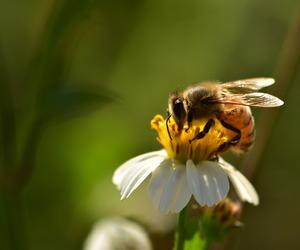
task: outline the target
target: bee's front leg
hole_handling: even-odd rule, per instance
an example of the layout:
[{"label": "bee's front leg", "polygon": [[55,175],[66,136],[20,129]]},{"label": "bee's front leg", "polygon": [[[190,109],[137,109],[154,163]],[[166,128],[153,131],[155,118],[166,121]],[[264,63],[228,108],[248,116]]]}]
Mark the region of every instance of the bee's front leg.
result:
[{"label": "bee's front leg", "polygon": [[202,131],[197,134],[191,141],[190,139],[190,143],[195,140],[202,139],[209,131],[215,124],[214,118],[213,120],[212,118],[208,120],[204,127]]},{"label": "bee's front leg", "polygon": [[188,131],[191,125],[193,118],[193,114],[191,110],[189,110],[187,114],[187,122],[188,126],[185,130],[185,132],[189,132]]},{"label": "bee's front leg", "polygon": [[170,132],[168,123],[171,117],[171,116],[167,110],[168,116],[166,120],[165,119],[165,124],[167,129],[168,135],[170,139],[171,142],[172,140],[172,138]]}]

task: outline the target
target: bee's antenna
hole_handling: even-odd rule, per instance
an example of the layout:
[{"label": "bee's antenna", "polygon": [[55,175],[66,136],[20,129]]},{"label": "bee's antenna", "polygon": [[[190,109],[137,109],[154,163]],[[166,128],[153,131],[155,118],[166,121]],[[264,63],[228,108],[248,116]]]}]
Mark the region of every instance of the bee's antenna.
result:
[{"label": "bee's antenna", "polygon": [[166,120],[166,125],[168,134],[171,141],[172,141],[172,139],[169,129],[168,123],[171,117],[171,115],[169,114]]}]

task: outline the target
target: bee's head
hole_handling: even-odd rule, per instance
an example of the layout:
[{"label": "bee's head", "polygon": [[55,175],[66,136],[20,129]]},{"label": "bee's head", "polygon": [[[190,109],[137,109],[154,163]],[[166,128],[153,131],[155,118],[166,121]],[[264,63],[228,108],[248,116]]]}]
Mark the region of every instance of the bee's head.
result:
[{"label": "bee's head", "polygon": [[170,114],[175,120],[178,125],[179,129],[180,127],[182,128],[184,123],[186,119],[187,113],[185,108],[182,94],[176,92],[172,94],[169,97],[168,110]]}]

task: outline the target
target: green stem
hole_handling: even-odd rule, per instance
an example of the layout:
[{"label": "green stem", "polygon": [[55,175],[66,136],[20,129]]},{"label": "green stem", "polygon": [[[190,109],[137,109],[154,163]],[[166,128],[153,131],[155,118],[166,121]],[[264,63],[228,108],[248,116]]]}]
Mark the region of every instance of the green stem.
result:
[{"label": "green stem", "polygon": [[19,250],[23,250],[27,249],[27,238],[24,214],[23,211],[22,200],[20,191],[17,187],[17,180],[14,178],[16,169],[16,127],[15,112],[12,92],[11,87],[11,83],[8,72],[6,69],[6,63],[0,47],[0,73],[1,77],[0,92],[0,145],[1,149],[0,158],[0,235],[1,249]]},{"label": "green stem", "polygon": [[[299,71],[300,61],[300,4],[296,8],[294,20],[291,23],[281,50],[280,54],[275,71],[274,76],[277,82],[274,88],[273,94],[283,99],[284,100],[290,86],[290,85],[295,79]],[[243,169],[246,176],[251,179],[255,173],[256,169],[260,164],[263,159],[265,151],[268,145],[273,126],[279,114],[283,109],[276,109],[271,112],[268,110],[261,118],[257,124],[256,127],[260,134],[260,136],[257,136],[256,145],[252,151],[244,157],[244,160],[241,169]]]},{"label": "green stem", "polygon": [[[182,210],[179,215],[178,220],[175,238],[175,243],[174,250],[205,250],[209,249],[211,245],[221,240],[223,236],[227,233],[223,226],[222,222],[218,222],[207,210],[206,212],[192,211],[192,207],[188,206]],[[189,213],[189,208],[191,209]]]},{"label": "green stem", "polygon": [[24,214],[21,195],[20,193],[0,193],[0,225],[1,229],[0,230],[1,234],[0,239],[1,245],[1,249],[19,250],[23,250],[27,249],[27,238]]},{"label": "green stem", "polygon": [[185,235],[185,228],[187,212],[188,208],[186,206],[179,214],[177,225],[175,240],[175,245],[174,250],[182,250],[184,249]]}]

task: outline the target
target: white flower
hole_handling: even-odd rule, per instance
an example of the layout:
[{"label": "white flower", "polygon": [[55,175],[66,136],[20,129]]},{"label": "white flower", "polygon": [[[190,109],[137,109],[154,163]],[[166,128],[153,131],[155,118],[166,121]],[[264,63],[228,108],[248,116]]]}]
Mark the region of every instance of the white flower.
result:
[{"label": "white flower", "polygon": [[113,178],[113,183],[121,190],[121,199],[128,198],[133,191],[150,175],[152,176],[148,189],[149,193],[155,204],[162,212],[173,212],[178,213],[186,206],[192,195],[201,206],[213,206],[225,198],[229,190],[229,178],[235,188],[240,199],[256,205],[259,203],[259,198],[254,188],[248,180],[237,170],[230,164],[218,156],[224,145],[232,139],[220,122],[216,118],[214,127],[199,140],[194,140],[195,136],[203,129],[208,119],[196,120],[187,127],[179,129],[177,124],[172,118],[168,121],[164,120],[162,116],[156,115],[151,122],[152,127],[158,132],[158,139],[165,149],[140,155],[126,162],[115,171]]},{"label": "white flower", "polygon": [[145,230],[141,226],[136,223],[123,218],[116,217],[102,220],[98,222],[94,225],[92,230],[89,234],[85,242],[83,249],[86,250],[144,250],[152,250],[151,242]]},{"label": "white flower", "polygon": [[229,178],[234,186],[239,197],[242,201],[246,201],[255,205],[259,204],[259,198],[253,186],[243,175],[230,164],[220,157],[218,161],[202,161],[196,164],[191,159],[187,160],[185,164],[173,159],[169,159],[165,150],[161,150],[140,155],[126,162],[117,169],[113,177],[113,183],[121,190],[121,199],[128,198],[133,191],[150,175],[152,175],[148,189],[150,195],[155,205],[163,212],[171,212],[178,213],[186,206],[192,195],[201,206],[213,206],[225,198],[229,190]]}]

